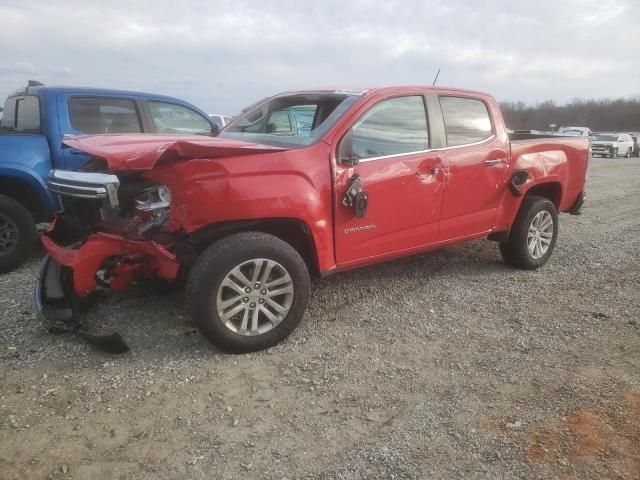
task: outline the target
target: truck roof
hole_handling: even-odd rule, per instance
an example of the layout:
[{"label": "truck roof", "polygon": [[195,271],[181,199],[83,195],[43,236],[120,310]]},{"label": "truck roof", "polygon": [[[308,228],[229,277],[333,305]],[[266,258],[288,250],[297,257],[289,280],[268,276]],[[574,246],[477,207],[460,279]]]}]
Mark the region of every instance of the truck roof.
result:
[{"label": "truck roof", "polygon": [[141,97],[151,97],[155,99],[161,99],[184,102],[174,97],[137,91],[132,91],[112,89],[85,87],[61,86],[53,86],[39,85],[37,86],[31,86],[18,89],[10,93],[8,97],[27,94],[34,95],[65,93],[82,93],[94,95],[118,96]]},{"label": "truck roof", "polygon": [[284,93],[332,93],[330,92],[361,95],[363,94],[398,93],[403,93],[409,91],[427,91],[436,93],[440,92],[468,94],[480,96],[492,96],[485,92],[467,89],[443,86],[411,85],[403,85],[401,86],[384,86],[362,87],[358,86],[342,87],[325,87],[313,89],[297,89],[288,91]]}]

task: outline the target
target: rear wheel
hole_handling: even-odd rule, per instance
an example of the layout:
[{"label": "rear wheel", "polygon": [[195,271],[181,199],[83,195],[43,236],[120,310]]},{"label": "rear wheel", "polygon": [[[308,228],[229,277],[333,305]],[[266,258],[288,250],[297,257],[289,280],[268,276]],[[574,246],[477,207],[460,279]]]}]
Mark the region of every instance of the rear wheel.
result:
[{"label": "rear wheel", "polygon": [[187,285],[187,303],[202,334],[212,343],[227,352],[241,353],[265,349],[278,343],[287,337],[300,322],[308,302],[310,287],[309,274],[305,263],[296,250],[284,241],[274,236],[259,232],[247,232],[226,237],[215,243],[202,253],[190,273]]},{"label": "rear wheel", "polygon": [[32,216],[28,210],[20,203],[6,196],[0,195],[0,273],[8,272],[18,267],[32,252],[37,240],[37,234],[35,224]]},{"label": "rear wheel", "polygon": [[515,267],[525,269],[535,269],[545,264],[553,252],[557,238],[558,230],[558,217],[554,204],[548,199],[535,196],[529,196],[524,199],[518,214],[510,232],[508,240],[500,244],[500,250],[506,263]]}]

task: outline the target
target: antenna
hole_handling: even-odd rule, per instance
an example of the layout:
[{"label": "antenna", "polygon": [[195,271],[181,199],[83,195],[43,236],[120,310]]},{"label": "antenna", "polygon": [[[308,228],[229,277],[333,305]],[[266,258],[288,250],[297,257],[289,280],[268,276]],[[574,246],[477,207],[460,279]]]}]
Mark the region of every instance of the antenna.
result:
[{"label": "antenna", "polygon": [[440,68],[438,68],[438,70],[433,82],[432,86],[435,86],[437,82],[440,72]]}]

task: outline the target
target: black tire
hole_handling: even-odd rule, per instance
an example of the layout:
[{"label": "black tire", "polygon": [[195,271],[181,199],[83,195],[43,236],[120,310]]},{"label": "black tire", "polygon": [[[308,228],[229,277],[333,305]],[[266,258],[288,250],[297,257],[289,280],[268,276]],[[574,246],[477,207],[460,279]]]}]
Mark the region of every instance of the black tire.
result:
[{"label": "black tire", "polygon": [[6,273],[16,268],[23,263],[33,251],[37,240],[37,235],[35,223],[31,214],[23,205],[9,197],[0,194],[0,273]]},{"label": "black tire", "polygon": [[[515,221],[510,231],[508,241],[500,243],[500,250],[504,260],[508,264],[517,268],[531,270],[536,269],[545,264],[551,256],[557,240],[558,230],[558,216],[554,204],[546,198],[534,196],[527,196],[523,201]],[[553,235],[545,253],[537,258],[529,251],[528,242],[528,237],[529,229],[534,218],[542,211],[548,212],[553,220]]]},{"label": "black tire", "polygon": [[633,149],[629,148],[626,153],[625,158],[630,158],[632,153],[632,150]]},{"label": "black tire", "polygon": [[612,158],[618,158],[618,148],[615,148],[613,151],[612,156],[611,154]]},{"label": "black tire", "polygon": [[[224,351],[231,353],[243,353],[265,349],[277,344],[289,336],[301,321],[309,299],[310,287],[309,273],[305,263],[298,252],[290,245],[277,237],[260,232],[244,232],[226,237],[209,246],[200,256],[189,274],[186,291],[188,308],[202,334],[212,343]],[[293,289],[293,298],[286,316],[275,326],[264,333],[252,336],[238,334],[227,327],[219,316],[216,302],[220,286],[230,272],[235,268],[254,259],[266,259],[278,263],[291,278]]]}]

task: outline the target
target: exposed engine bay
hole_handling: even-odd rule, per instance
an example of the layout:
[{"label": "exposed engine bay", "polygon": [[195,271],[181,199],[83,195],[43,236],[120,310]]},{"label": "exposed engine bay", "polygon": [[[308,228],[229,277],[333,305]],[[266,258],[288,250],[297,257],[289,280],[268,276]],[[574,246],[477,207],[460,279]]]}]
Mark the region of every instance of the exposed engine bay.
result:
[{"label": "exposed engine bay", "polygon": [[49,253],[42,264],[35,293],[38,309],[50,323],[50,330],[57,332],[74,331],[93,343],[109,351],[117,352],[129,350],[118,334],[98,336],[88,333],[81,321],[81,314],[100,290],[118,291],[127,288],[136,278],[153,277],[169,280],[175,279],[180,264],[171,251],[182,232],[166,230],[171,211],[171,194],[167,186],[154,184],[143,178],[140,173],[134,172],[118,176],[91,170],[101,166],[100,161],[90,161],[82,172],[53,170],[47,180],[47,188],[59,196],[61,211],[41,239]]}]

